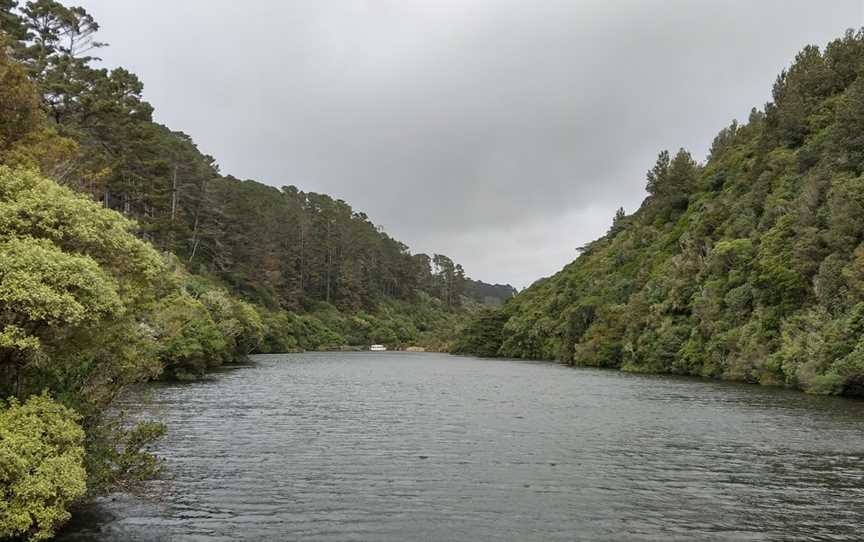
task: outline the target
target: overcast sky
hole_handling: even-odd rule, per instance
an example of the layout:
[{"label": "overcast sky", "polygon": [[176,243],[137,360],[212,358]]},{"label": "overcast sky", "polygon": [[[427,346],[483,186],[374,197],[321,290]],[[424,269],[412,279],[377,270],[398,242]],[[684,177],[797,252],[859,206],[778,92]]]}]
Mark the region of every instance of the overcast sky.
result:
[{"label": "overcast sky", "polygon": [[685,147],[701,160],[716,132],[735,118],[746,120],[751,107],[765,104],[776,75],[806,43],[824,44],[850,27],[864,26],[864,0],[613,1],[495,0],[263,0],[239,2],[235,0],[78,0],[102,24],[101,39],[111,45],[100,52],[107,66],[123,65],[141,76],[157,121],[192,135],[201,149],[217,158],[223,172],[277,186],[292,184],[346,200],[416,252],[443,253],[462,263],[470,276],[491,282],[508,282],[520,288],[554,272],[578,255],[575,248],[605,232],[617,207],[633,212],[644,197],[645,174],[661,149]]}]

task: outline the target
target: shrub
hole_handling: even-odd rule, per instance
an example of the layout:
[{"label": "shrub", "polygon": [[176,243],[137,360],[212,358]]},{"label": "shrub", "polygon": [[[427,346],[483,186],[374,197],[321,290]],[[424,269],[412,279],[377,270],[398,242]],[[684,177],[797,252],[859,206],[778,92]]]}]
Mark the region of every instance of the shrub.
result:
[{"label": "shrub", "polygon": [[68,506],[86,492],[84,460],[84,432],[78,422],[80,418],[74,411],[55,402],[46,395],[30,397],[23,405],[11,398],[8,407],[0,411],[0,538],[19,537],[35,540],[50,538],[61,524],[69,519]]},{"label": "shrub", "polygon": [[87,453],[85,462],[88,475],[88,493],[92,495],[107,493],[113,489],[133,490],[142,482],[153,478],[161,471],[161,462],[152,452],[152,446],[167,432],[167,427],[161,423],[150,421],[142,421],[131,425],[123,412],[103,416],[100,423],[88,432]]},{"label": "shrub", "polygon": [[298,351],[299,349],[294,329],[294,318],[290,313],[283,311],[262,311],[263,322],[265,331],[261,351],[265,353],[278,353]]},{"label": "shrub", "polygon": [[205,292],[200,296],[199,301],[204,305],[228,344],[235,359],[243,357],[259,349],[263,343],[264,335],[264,324],[260,316],[251,304],[232,297],[227,291],[220,289],[212,289]]},{"label": "shrub", "polygon": [[187,379],[202,375],[209,368],[218,366],[230,359],[229,343],[202,303],[185,293],[177,293],[162,300],[154,309],[151,320],[160,348],[159,356],[163,363],[166,371],[169,375],[182,379]]}]

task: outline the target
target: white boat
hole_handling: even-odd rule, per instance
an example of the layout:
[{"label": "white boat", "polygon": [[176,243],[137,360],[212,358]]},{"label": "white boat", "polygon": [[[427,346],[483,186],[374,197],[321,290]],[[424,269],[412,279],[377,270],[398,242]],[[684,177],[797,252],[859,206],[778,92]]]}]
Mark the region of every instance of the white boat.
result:
[{"label": "white boat", "polygon": [[379,344],[374,344],[370,346],[370,351],[385,351],[387,350],[386,346]]}]

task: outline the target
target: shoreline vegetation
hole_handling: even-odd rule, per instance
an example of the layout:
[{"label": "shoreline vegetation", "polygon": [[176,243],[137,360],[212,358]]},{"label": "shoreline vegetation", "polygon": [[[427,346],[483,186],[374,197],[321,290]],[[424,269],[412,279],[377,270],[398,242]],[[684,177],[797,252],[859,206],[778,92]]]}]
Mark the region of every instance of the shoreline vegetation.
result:
[{"label": "shoreline vegetation", "polygon": [[678,374],[790,387],[812,394],[864,396],[864,136],[864,30],[849,31],[823,48],[807,45],[775,80],[771,101],[762,109],[753,109],[746,124],[734,121],[716,135],[705,163],[696,162],[684,148],[673,154],[663,150],[647,175],[647,198],[632,215],[619,208],[606,235],[580,248],[580,256],[555,275],[539,280],[497,309],[480,311],[460,336],[453,352],[490,357],[556,360],[567,364],[609,368],[632,372]]},{"label": "shoreline vegetation", "polygon": [[21,2],[0,0],[0,539],[46,540],[69,518],[69,507],[78,501],[116,489],[131,488],[160,469],[150,447],[167,429],[154,421],[131,425],[108,409],[120,392],[131,384],[156,379],[194,380],[221,366],[245,359],[249,354],[330,348],[361,348],[373,344],[446,350],[470,313],[501,302],[516,292],[510,285],[492,285],[468,278],[461,265],[442,254],[414,254],[344,201],[289,186],[278,188],[221,174],[214,158],[201,153],[189,136],[152,121],[153,108],[143,99],[143,83],[129,70],[96,68],[99,25],[85,9],[47,0]]}]

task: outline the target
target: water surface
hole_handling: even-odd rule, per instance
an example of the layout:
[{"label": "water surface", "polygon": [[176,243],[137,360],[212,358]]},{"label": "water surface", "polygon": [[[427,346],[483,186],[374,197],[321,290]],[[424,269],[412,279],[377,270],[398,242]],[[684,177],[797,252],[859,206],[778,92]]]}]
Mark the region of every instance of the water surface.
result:
[{"label": "water surface", "polygon": [[147,498],[119,495],[97,502],[81,512],[60,540],[190,540],[428,541],[533,540],[861,540],[864,535],[864,402],[820,397],[762,387],[564,367],[550,363],[486,360],[429,354],[361,352],[255,356],[255,365],[217,374],[208,381],[189,384],[153,384],[127,396],[125,407],[169,424],[169,434],[157,447],[167,466],[168,479],[150,484]]}]

